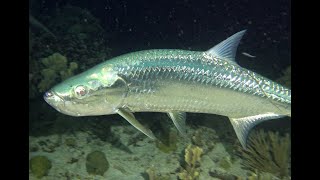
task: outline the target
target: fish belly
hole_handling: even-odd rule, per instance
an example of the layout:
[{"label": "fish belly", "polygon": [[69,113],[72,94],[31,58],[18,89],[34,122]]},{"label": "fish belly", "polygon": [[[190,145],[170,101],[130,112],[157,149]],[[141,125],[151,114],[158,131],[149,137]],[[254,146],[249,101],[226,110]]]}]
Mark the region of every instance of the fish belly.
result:
[{"label": "fish belly", "polygon": [[183,81],[175,80],[170,78],[160,81],[144,81],[131,88],[126,98],[125,103],[130,110],[134,112],[165,112],[178,111],[198,113],[204,113],[217,114],[232,117],[241,117],[277,111],[274,105],[267,99],[237,91],[227,88],[221,87],[218,85],[206,84],[187,80]]}]

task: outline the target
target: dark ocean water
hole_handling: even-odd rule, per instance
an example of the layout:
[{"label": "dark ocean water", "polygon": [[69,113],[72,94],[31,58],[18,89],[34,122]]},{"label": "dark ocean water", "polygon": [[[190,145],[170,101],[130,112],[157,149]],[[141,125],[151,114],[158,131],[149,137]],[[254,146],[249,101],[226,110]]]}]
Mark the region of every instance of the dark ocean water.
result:
[{"label": "dark ocean water", "polygon": [[108,46],[112,48],[112,55],[116,56],[125,53],[142,49],[159,48],[170,48],[183,49],[204,50],[208,49],[227,37],[241,30],[246,29],[248,30],[239,47],[238,53],[245,52],[257,56],[254,62],[249,58],[238,56],[239,63],[249,67],[257,69],[260,73],[272,76],[290,64],[290,0],[276,0],[266,1],[242,0],[236,1],[230,0],[222,1],[202,0],[198,1],[184,0],[168,1],[170,0],[152,1],[137,0],[133,1],[117,0],[95,1],[77,1],[67,0],[65,1],[31,1],[30,12],[33,16],[40,20],[50,21],[50,18],[56,14],[57,9],[69,5],[80,7],[89,11],[95,18],[99,19],[101,27],[105,30],[105,40]]}]

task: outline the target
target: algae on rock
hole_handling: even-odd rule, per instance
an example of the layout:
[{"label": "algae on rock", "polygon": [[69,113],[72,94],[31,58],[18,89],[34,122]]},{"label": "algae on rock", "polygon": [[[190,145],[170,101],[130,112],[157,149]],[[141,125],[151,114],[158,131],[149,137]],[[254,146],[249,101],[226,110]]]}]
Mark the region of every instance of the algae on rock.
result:
[{"label": "algae on rock", "polygon": [[35,156],[30,159],[30,168],[33,175],[38,178],[42,178],[43,176],[47,175],[49,171],[52,166],[51,167],[51,162],[47,157],[43,156]]},{"label": "algae on rock", "polygon": [[106,158],[104,153],[100,151],[95,151],[90,153],[89,153],[86,158],[86,169],[89,174],[99,175],[103,176],[105,172],[109,169],[109,163]]}]

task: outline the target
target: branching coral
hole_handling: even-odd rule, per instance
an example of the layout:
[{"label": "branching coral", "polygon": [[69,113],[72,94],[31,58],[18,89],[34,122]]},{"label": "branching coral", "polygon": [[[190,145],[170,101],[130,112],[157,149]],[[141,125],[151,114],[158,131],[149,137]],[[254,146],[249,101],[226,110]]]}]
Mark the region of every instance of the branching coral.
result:
[{"label": "branching coral", "polygon": [[41,81],[38,85],[39,91],[42,92],[47,90],[53,85],[59,81],[63,80],[73,75],[75,71],[78,67],[77,63],[73,62],[71,62],[68,66],[68,63],[67,58],[58,53],[54,53],[54,54],[46,58],[42,59],[42,63],[45,67],[41,72],[42,77],[43,77]]},{"label": "branching coral", "polygon": [[194,180],[199,178],[200,172],[199,166],[201,156],[203,151],[200,147],[196,146],[189,145],[185,150],[185,158],[186,166],[178,175],[181,180]]},{"label": "branching coral", "polygon": [[261,172],[270,173],[278,177],[282,178],[290,176],[289,169],[290,152],[291,144],[291,139],[288,133],[285,137],[281,137],[278,133],[270,132],[266,133],[262,130],[254,133],[250,136],[248,147],[247,149],[241,149],[240,153],[243,158],[243,165],[247,168],[253,172]]}]

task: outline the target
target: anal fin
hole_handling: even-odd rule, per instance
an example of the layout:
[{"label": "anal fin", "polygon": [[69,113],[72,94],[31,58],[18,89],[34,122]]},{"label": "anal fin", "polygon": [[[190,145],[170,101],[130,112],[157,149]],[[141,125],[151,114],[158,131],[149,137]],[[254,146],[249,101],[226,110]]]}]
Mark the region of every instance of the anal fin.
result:
[{"label": "anal fin", "polygon": [[155,140],[156,138],[150,129],[145,128],[139,121],[137,121],[133,114],[129,111],[124,109],[118,109],[116,112],[125,119],[132,125],[147,136],[152,139]]},{"label": "anal fin", "polygon": [[240,143],[245,150],[246,146],[247,137],[251,129],[256,125],[264,121],[272,119],[280,118],[286,116],[272,113],[265,113],[267,114],[262,114],[251,116],[239,118],[230,118],[231,123],[236,133],[238,140],[239,138]]},{"label": "anal fin", "polygon": [[186,113],[184,112],[175,111],[173,112],[169,112],[167,113],[168,115],[172,120],[174,124],[178,130],[182,135],[182,136],[186,137]]}]

